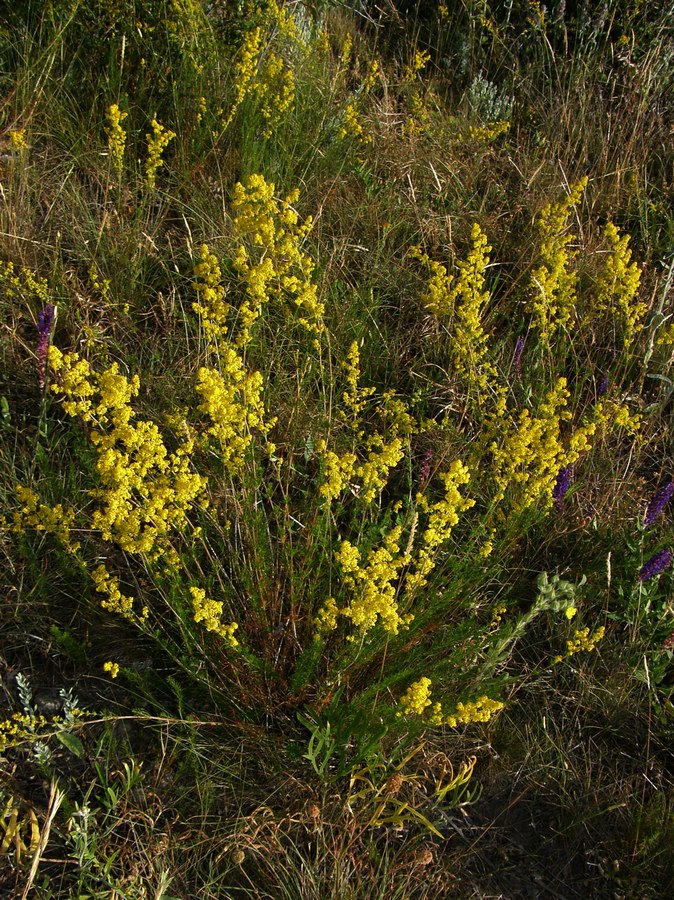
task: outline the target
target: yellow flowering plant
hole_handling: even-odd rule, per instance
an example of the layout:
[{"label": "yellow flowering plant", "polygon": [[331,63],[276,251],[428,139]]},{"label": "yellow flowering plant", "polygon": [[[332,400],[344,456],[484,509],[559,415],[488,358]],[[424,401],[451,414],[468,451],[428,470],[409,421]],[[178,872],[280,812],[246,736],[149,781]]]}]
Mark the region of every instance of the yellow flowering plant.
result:
[{"label": "yellow flowering plant", "polygon": [[[556,777],[564,704],[583,722],[610,693],[622,721],[625,698],[647,701],[637,716],[661,756],[672,699],[672,488],[669,467],[672,356],[666,120],[660,121],[669,62],[657,13],[616,12],[609,30],[528,4],[443,4],[411,18],[382,3],[370,22],[348,4],[323,2],[161,0],[34,3],[18,44],[0,27],[6,86],[0,152],[3,258],[0,262],[0,464],[4,690],[13,703],[17,668],[29,660],[40,677],[39,705],[4,716],[0,737],[10,779],[32,787],[58,775],[68,800],[58,819],[31,793],[38,838],[13,786],[0,797],[0,842],[33,857],[17,890],[45,890],[46,878],[67,895],[190,896],[238,883],[267,896],[340,893],[445,894],[468,882],[422,838],[446,839],[450,810],[476,794],[447,795],[472,773],[489,790],[481,765],[490,745],[505,767],[516,757],[522,784],[544,768],[560,803],[587,794],[582,765],[590,762],[598,798],[615,769],[582,752]],[[129,722],[98,722],[83,737],[77,769],[33,755],[38,745],[69,747],[80,727],[55,711],[54,687],[72,680],[123,711]],[[623,867],[648,872],[647,816],[641,815]],[[605,127],[589,128],[607,96],[613,105]],[[566,37],[589,52],[580,66],[566,53]]]},{"label": "yellow flowering plant", "polygon": [[529,303],[534,324],[537,329],[542,346],[547,349],[556,331],[568,325],[574,313],[577,296],[577,276],[569,265],[575,254],[567,249],[572,240],[572,235],[568,229],[569,218],[579,202],[587,186],[588,178],[583,178],[572,186],[564,199],[544,207],[538,218],[538,226],[540,245],[540,259],[531,274],[530,299]]},{"label": "yellow flowering plant", "polygon": [[304,242],[312,227],[311,216],[300,224],[299,216],[293,207],[300,195],[295,190],[282,199],[276,199],[274,184],[269,182],[261,175],[256,174],[235,186],[232,204],[235,232],[240,242],[237,248],[233,263],[244,288],[244,299],[238,308],[236,344],[241,348],[251,340],[251,329],[266,304],[275,301],[298,313],[298,323],[312,335],[320,336],[324,329],[323,316],[324,307],[318,296],[318,288],[314,280],[315,261],[303,249]]},{"label": "yellow flowering plant", "polygon": [[[154,190],[156,186],[157,173],[163,164],[162,156],[169,144],[176,136],[175,132],[167,129],[154,118],[151,122],[152,131],[146,135],[147,145],[147,154],[144,166],[146,184],[150,190]],[[116,136],[115,153],[121,158],[119,150],[120,138]]]}]

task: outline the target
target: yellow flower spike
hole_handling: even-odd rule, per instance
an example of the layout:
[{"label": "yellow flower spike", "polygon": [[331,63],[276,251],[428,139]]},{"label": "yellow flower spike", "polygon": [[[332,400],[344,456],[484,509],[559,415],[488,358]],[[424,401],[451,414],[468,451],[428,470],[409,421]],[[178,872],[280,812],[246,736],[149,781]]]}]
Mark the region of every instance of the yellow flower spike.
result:
[{"label": "yellow flower spike", "polygon": [[282,123],[284,116],[294,106],[295,90],[295,80],[293,70],[280,54],[270,46],[273,40],[274,47],[291,49],[300,45],[304,47],[301,35],[293,18],[284,7],[273,0],[267,4],[264,27],[259,26],[246,33],[234,67],[235,89],[235,98],[229,114],[223,125],[225,129],[231,124],[237,111],[248,97],[255,99],[265,122],[263,134],[270,138]]},{"label": "yellow flower spike", "polygon": [[221,618],[224,604],[207,598],[204,589],[192,587],[189,589],[192,597],[193,609],[193,618],[195,623],[203,623],[208,631],[216,633],[226,641],[232,649],[240,644],[233,634],[238,628],[238,623],[223,624]]},{"label": "yellow flower spike", "polygon": [[195,288],[199,301],[192,303],[192,308],[200,317],[205,336],[216,351],[219,340],[224,338],[228,332],[227,320],[230,309],[230,305],[225,300],[225,289],[221,282],[222,278],[220,266],[216,256],[212,253],[207,245],[203,243],[199,250],[199,263],[195,265],[194,272],[196,279]]},{"label": "yellow flower spike", "polygon": [[252,247],[250,251],[243,242],[234,255],[234,265],[246,290],[245,299],[238,311],[239,334],[236,339],[237,346],[242,347],[249,343],[251,336],[251,327],[259,316],[264,305],[273,300],[279,300],[298,313],[298,323],[315,337],[324,331],[323,315],[324,305],[318,300],[317,287],[313,280],[315,262],[302,248],[303,240],[313,225],[309,216],[302,225],[292,206],[299,195],[294,191],[281,201],[274,198],[274,184],[266,182],[262,175],[254,174],[249,177],[245,185],[240,183],[235,186],[232,204],[235,229],[239,237]]},{"label": "yellow flower spike", "polygon": [[146,137],[148,145],[147,156],[145,163],[145,172],[146,182],[150,190],[154,190],[156,186],[156,173],[163,163],[162,154],[168,145],[176,136],[175,132],[167,129],[154,118],[151,123],[152,133],[148,133]]},{"label": "yellow flower spike", "polygon": [[101,486],[92,494],[100,503],[91,515],[91,527],[100,530],[104,540],[114,540],[124,551],[157,555],[163,547],[170,529],[184,527],[188,510],[203,492],[206,481],[190,470],[192,441],[190,437],[172,453],[168,453],[160,431],[152,421],[136,421],[131,401],[139,392],[138,376],[128,379],[118,371],[117,363],[99,374],[76,354],[63,354],[51,345],[50,360],[56,378],[51,390],[62,395],[61,404],[66,411],[90,426],[90,438],[97,452],[97,469]]},{"label": "yellow flower spike", "polygon": [[360,354],[357,341],[352,341],[346,359],[343,365],[346,373],[347,388],[342,395],[343,405],[338,412],[339,416],[353,427],[356,428],[369,399],[376,389],[372,387],[360,387],[359,382],[361,374],[360,363]]},{"label": "yellow flower spike", "polygon": [[568,620],[570,620],[576,615],[577,611],[577,609],[573,607],[568,607],[565,611],[565,615]]},{"label": "yellow flower spike", "polygon": [[17,485],[16,494],[21,504],[21,510],[13,514],[13,530],[21,534],[26,526],[55,535],[65,550],[72,555],[76,555],[80,547],[80,543],[71,541],[71,535],[74,527],[76,515],[73,508],[65,508],[60,503],[52,507],[43,504],[33,491],[22,485]]},{"label": "yellow flower spike", "polygon": [[508,489],[519,487],[515,508],[522,511],[540,502],[548,509],[553,503],[552,490],[559,472],[563,467],[574,464],[583,453],[591,449],[597,428],[597,409],[593,415],[595,420],[574,430],[569,438],[566,447],[562,439],[561,423],[570,419],[571,414],[568,408],[570,394],[564,377],[558,379],[554,387],[547,393],[534,414],[528,409],[522,410],[514,427],[508,425],[504,416],[495,423],[502,432],[500,438],[491,444],[494,476],[498,490],[494,502],[502,501]]},{"label": "yellow flower spike", "polygon": [[411,592],[425,585],[434,566],[437,553],[441,546],[449,540],[454,526],[458,523],[460,514],[475,505],[475,500],[461,496],[459,488],[470,481],[470,471],[461,461],[455,460],[447,471],[439,476],[445,486],[445,497],[429,507],[423,495],[418,495],[418,503],[428,515],[427,526],[422,534],[421,545],[414,567],[406,578],[406,589]]},{"label": "yellow flower spike", "polygon": [[262,29],[258,27],[247,32],[244,38],[235,67],[235,100],[229,115],[223,124],[224,129],[230,125],[237,111],[250,91],[256,77],[260,55],[262,50]]},{"label": "yellow flower spike", "polygon": [[450,351],[455,372],[475,385],[480,392],[484,392],[496,374],[494,367],[485,361],[488,337],[482,324],[482,315],[491,295],[485,287],[485,276],[491,250],[486,236],[478,224],[474,223],[471,233],[472,248],[466,259],[458,262],[456,275],[449,275],[446,266],[432,260],[416,246],[409,253],[430,270],[431,274],[421,299],[428,310],[440,319],[447,320],[452,336]]},{"label": "yellow flower spike", "polygon": [[9,143],[10,149],[19,151],[28,149],[29,146],[26,139],[26,133],[25,129],[11,129],[9,132]]},{"label": "yellow flower spike", "polygon": [[[371,503],[387,484],[390,471],[403,459],[407,438],[419,428],[403,402],[396,398],[392,392],[384,392],[379,405],[385,434],[375,432],[364,439],[367,456],[359,465],[355,453],[347,452],[340,457],[332,451],[327,451],[325,441],[321,442],[318,452],[324,464],[324,478],[318,492],[329,501],[338,496],[352,477],[361,482],[359,498],[366,504]],[[352,342],[344,366],[347,378],[347,388],[342,395],[343,405],[338,414],[351,431],[354,444],[363,440],[365,433],[361,416],[367,404],[367,400],[374,392],[374,388],[359,386],[360,364],[358,345]]]},{"label": "yellow flower spike", "polygon": [[295,95],[295,81],[292,69],[286,65],[281,57],[270,50],[265,66],[259,74],[259,79],[255,85],[255,91],[265,123],[263,133],[266,138],[270,138],[280,126],[286,113],[293,107]]},{"label": "yellow flower spike", "polygon": [[324,634],[337,629],[338,619],[340,611],[334,598],[328,598],[320,610],[314,622],[317,630],[315,635],[316,639],[320,639]]},{"label": "yellow flower spike", "polygon": [[339,57],[339,66],[340,70],[344,70],[348,68],[351,60],[353,40],[351,35],[347,34],[343,42]]},{"label": "yellow flower spike", "polygon": [[206,433],[214,437],[218,443],[223,463],[232,472],[240,469],[244,462],[245,454],[253,439],[253,432],[255,428],[265,436],[273,426],[276,419],[266,420],[262,395],[263,387],[262,375],[258,372],[246,373],[242,359],[232,346],[222,349],[220,359],[220,370],[204,367],[199,370],[196,389],[203,401],[197,409],[206,414],[212,423]]},{"label": "yellow flower spike", "polygon": [[456,711],[445,718],[444,723],[452,727],[456,727],[461,724],[468,724],[472,723],[487,722],[497,712],[504,708],[504,703],[489,698],[483,695],[474,701],[470,701],[466,703],[457,703]]},{"label": "yellow flower spike", "polygon": [[121,123],[127,118],[128,112],[122,112],[117,104],[112,104],[108,107],[107,118],[108,150],[113,167],[120,181],[122,177],[123,165],[123,160],[126,142],[126,133]]},{"label": "yellow flower spike", "polygon": [[538,221],[540,240],[540,262],[531,274],[531,298],[529,306],[543,346],[548,347],[555,332],[568,323],[575,308],[577,275],[569,269],[569,264],[574,255],[566,249],[572,238],[568,231],[568,221],[573,210],[579,202],[589,180],[585,176],[571,188],[568,195],[560,202],[550,204],[541,211]]},{"label": "yellow flower spike", "polygon": [[621,318],[624,324],[624,345],[629,345],[633,340],[636,328],[647,312],[647,305],[637,299],[641,275],[641,270],[635,262],[631,262],[631,251],[629,247],[629,235],[621,236],[616,226],[610,222],[606,225],[604,236],[611,249],[606,256],[603,268],[595,284],[592,308],[592,316],[602,312],[613,319]]},{"label": "yellow flower spike", "polygon": [[379,624],[389,633],[396,634],[401,627],[406,627],[411,620],[412,616],[401,616],[396,601],[396,584],[401,568],[409,561],[409,557],[400,551],[399,542],[402,530],[400,526],[395,526],[385,537],[382,546],[370,550],[362,566],[360,551],[348,541],[344,540],[334,557],[342,569],[344,585],[351,590],[352,597],[348,605],[340,610],[340,614],[349,619],[358,631],[363,634]]},{"label": "yellow flower spike", "polygon": [[133,599],[122,594],[119,588],[119,583],[117,578],[109,573],[106,567],[102,564],[93,569],[92,578],[97,592],[105,595],[105,599],[101,600],[101,605],[105,610],[118,614],[129,621],[134,622],[138,620],[133,611]]},{"label": "yellow flower spike", "polygon": [[347,453],[340,457],[332,451],[325,451],[321,456],[323,467],[323,480],[319,488],[319,494],[329,502],[337,498],[348,484],[353,476],[357,457],[352,453]]}]

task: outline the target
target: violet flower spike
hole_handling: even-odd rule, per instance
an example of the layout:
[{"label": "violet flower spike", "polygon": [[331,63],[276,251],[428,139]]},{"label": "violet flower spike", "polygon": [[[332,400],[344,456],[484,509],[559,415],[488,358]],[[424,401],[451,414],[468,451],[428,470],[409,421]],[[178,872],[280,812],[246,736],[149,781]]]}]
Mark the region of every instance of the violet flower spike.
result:
[{"label": "violet flower spike", "polygon": [[608,389],[608,376],[605,372],[602,377],[600,382],[598,386],[598,395],[601,396],[605,395]]},{"label": "violet flower spike", "polygon": [[46,378],[46,366],[48,350],[51,333],[55,320],[56,307],[48,302],[38,315],[38,322],[37,326],[39,337],[37,349],[37,353],[39,372],[39,385],[41,391],[44,387]]},{"label": "violet flower spike", "polygon": [[573,466],[565,466],[558,472],[556,483],[552,491],[552,496],[555,502],[556,509],[561,509],[563,505],[563,499],[569,488],[573,474]]},{"label": "violet flower spike", "polygon": [[644,526],[649,526],[653,524],[660,514],[665,506],[674,494],[674,480],[670,480],[651,497],[647,507],[643,522]]},{"label": "violet flower spike", "polygon": [[525,337],[520,335],[517,339],[516,344],[511,363],[512,369],[517,378],[521,372],[522,357],[525,341]]},{"label": "violet flower spike", "polygon": [[654,554],[641,568],[638,575],[638,581],[644,582],[662,573],[671,566],[674,555],[671,550],[663,549]]},{"label": "violet flower spike", "polygon": [[426,483],[430,475],[431,464],[434,456],[433,451],[430,447],[424,454],[419,472],[418,479],[419,485],[422,486]]}]

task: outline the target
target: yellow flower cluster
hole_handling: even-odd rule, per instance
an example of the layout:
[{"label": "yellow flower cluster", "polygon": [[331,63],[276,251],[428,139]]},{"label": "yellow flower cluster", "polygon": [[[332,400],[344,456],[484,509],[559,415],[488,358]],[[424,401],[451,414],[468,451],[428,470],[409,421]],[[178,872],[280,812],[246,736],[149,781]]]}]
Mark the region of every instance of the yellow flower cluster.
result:
[{"label": "yellow flower cluster", "polygon": [[356,455],[350,452],[344,453],[341,457],[332,451],[327,451],[325,439],[321,439],[316,444],[316,452],[321,459],[323,470],[323,479],[319,488],[319,494],[329,502],[338,497],[353,477],[357,459]]},{"label": "yellow flower cluster", "polygon": [[355,468],[355,474],[362,482],[362,497],[365,503],[370,503],[386,485],[391,469],[395,468],[404,455],[404,449],[410,436],[417,430],[416,422],[408,412],[404,402],[397,398],[392,391],[386,391],[382,396],[379,410],[384,434],[375,433],[367,437],[365,443],[368,453],[364,462]]},{"label": "yellow flower cluster", "polygon": [[495,375],[494,367],[484,364],[487,338],[481,320],[484,308],[489,300],[490,294],[485,288],[485,272],[489,262],[490,247],[486,236],[476,222],[471,231],[472,248],[466,260],[458,261],[456,277],[449,275],[445,266],[432,260],[416,246],[409,252],[428,267],[432,273],[421,299],[429,311],[437,316],[449,319],[448,326],[452,338],[450,349],[453,364],[456,372],[474,382],[483,390],[487,387],[489,377]]},{"label": "yellow flower cluster", "polygon": [[641,418],[639,413],[631,413],[626,405],[612,401],[600,400],[595,406],[593,417],[598,429],[605,434],[612,428],[623,428],[628,434],[636,435],[641,427]]},{"label": "yellow flower cluster", "polygon": [[49,348],[49,361],[55,373],[59,375],[59,385],[52,385],[52,390],[56,392],[60,390],[65,397],[61,401],[62,408],[73,417],[78,417],[85,422],[90,422],[94,417],[94,408],[92,399],[96,393],[96,387],[92,380],[93,374],[89,363],[74,353],[63,355],[56,346],[52,345]]},{"label": "yellow flower cluster", "polygon": [[317,287],[313,280],[315,264],[312,258],[302,250],[302,243],[312,227],[312,220],[309,216],[303,224],[299,224],[299,216],[292,207],[300,195],[296,190],[280,201],[274,198],[274,183],[268,183],[261,174],[252,174],[245,184],[236,183],[233,204],[235,232],[255,248],[253,255],[242,242],[235,255],[234,265],[246,288],[246,297],[238,312],[239,333],[236,342],[239,347],[250,341],[250,329],[260,314],[262,306],[274,298],[285,301],[299,312],[299,323],[314,336],[323,332],[323,304],[318,300]]},{"label": "yellow flower cluster", "polygon": [[631,251],[629,247],[629,235],[621,236],[616,226],[609,222],[605,229],[604,236],[610,247],[610,251],[605,260],[603,268],[595,284],[592,308],[592,315],[604,313],[613,319],[620,315],[623,320],[625,329],[624,338],[626,345],[631,342],[637,325],[647,312],[647,305],[637,300],[641,272],[636,262],[631,262]]},{"label": "yellow flower cluster", "polygon": [[337,627],[340,611],[334,598],[331,597],[326,600],[314,621],[317,630],[314,639],[319,640],[323,634],[335,630]]},{"label": "yellow flower cluster", "polygon": [[450,538],[453,527],[458,523],[460,513],[474,506],[475,500],[460,496],[459,487],[469,482],[470,476],[468,468],[458,460],[452,463],[448,471],[439,476],[445,486],[445,495],[442,500],[430,505],[423,494],[417,494],[417,503],[422,511],[428,514],[428,523],[422,535],[421,544],[414,569],[406,576],[406,586],[409,592],[427,584],[427,578],[434,567],[438,550]]},{"label": "yellow flower cluster", "polygon": [[109,306],[111,302],[111,284],[110,279],[100,277],[95,265],[91,265],[88,272],[89,279],[89,283],[94,290],[98,293],[103,304]]},{"label": "yellow flower cluster", "polygon": [[121,180],[123,168],[123,162],[126,140],[126,133],[121,123],[127,118],[128,113],[122,112],[117,104],[112,104],[108,107],[107,114],[107,120],[108,150],[113,167],[119,180]]},{"label": "yellow flower cluster", "polygon": [[361,120],[365,100],[375,84],[380,71],[378,61],[372,60],[367,75],[354,98],[348,101],[343,109],[341,122],[338,132],[338,139],[342,140],[348,137],[356,138],[362,144],[372,143],[373,139],[371,135],[365,133]]},{"label": "yellow flower cluster", "polygon": [[567,408],[569,396],[565,378],[559,378],[554,388],[547,393],[534,417],[528,409],[521,410],[515,429],[504,435],[500,446],[495,440],[491,445],[494,475],[498,490],[494,502],[500,502],[511,484],[519,484],[524,486],[515,508],[523,510],[541,501],[548,507],[553,504],[552,491],[560,469],[577,461],[581,454],[592,448],[591,439],[597,429],[596,420],[579,427],[571,434],[566,449],[562,444],[560,423],[572,417]]},{"label": "yellow flower cluster", "polygon": [[[387,484],[390,471],[399,463],[404,454],[405,438],[411,434],[414,427],[412,418],[404,411],[405,418],[390,421],[387,436],[377,433],[368,436],[365,441],[367,456],[358,466],[356,453],[347,452],[339,456],[333,452],[326,450],[326,444],[324,440],[317,442],[317,451],[323,462],[323,480],[318,492],[329,502],[337,497],[352,479],[358,482],[359,497],[367,504],[371,503]],[[382,399],[384,404],[400,403],[404,410],[403,404],[386,394]],[[383,415],[386,421],[386,411],[384,407]]]},{"label": "yellow flower cluster", "polygon": [[401,534],[401,526],[395,526],[384,538],[383,545],[369,551],[365,565],[361,567],[360,550],[345,539],[334,557],[342,569],[344,585],[354,594],[350,602],[345,608],[336,609],[333,599],[318,616],[325,625],[336,620],[338,614],[348,618],[362,634],[379,624],[389,633],[395,634],[412,620],[413,616],[401,616],[396,601],[396,584],[400,571],[409,561],[409,555],[400,552],[399,542]]},{"label": "yellow flower cluster", "polygon": [[227,319],[230,310],[230,306],[225,299],[225,289],[222,283],[222,276],[220,267],[216,256],[212,253],[207,245],[203,244],[200,248],[199,253],[200,262],[195,265],[194,272],[196,278],[195,287],[199,300],[191,305],[200,318],[205,336],[214,349],[217,349],[219,339],[224,338],[228,332]]},{"label": "yellow flower cluster", "polygon": [[368,95],[372,90],[380,73],[380,67],[378,62],[376,59],[371,61],[366,78],[364,80],[360,93],[362,95]]},{"label": "yellow flower cluster", "polygon": [[197,110],[195,118],[196,124],[200,124],[207,110],[207,102],[205,96],[199,96],[197,103]]},{"label": "yellow flower cluster", "polygon": [[[264,435],[274,426],[276,419],[265,420],[262,375],[258,372],[246,373],[241,357],[233,348],[227,347],[220,351],[220,369],[204,367],[199,369],[196,390],[203,400],[197,409],[209,417],[211,424],[206,432],[219,442],[220,454],[226,469],[232,472],[240,468],[243,464],[246,451],[252,440],[252,429],[257,429]],[[275,449],[269,444],[269,453]]]},{"label": "yellow flower cluster", "polygon": [[359,466],[355,452],[350,451],[339,456],[332,451],[328,451],[325,440],[320,440],[315,447],[323,465],[323,478],[318,492],[329,502],[336,498],[352,479],[359,481],[359,496],[366,503],[371,503],[387,483],[390,471],[402,460],[406,440],[416,429],[416,424],[403,403],[390,391],[382,394],[379,411],[383,427],[383,433],[375,432],[364,438],[365,431],[361,417],[368,399],[374,392],[374,387],[359,387],[360,369],[360,360],[357,342],[352,342],[345,364],[347,387],[342,396],[344,403],[338,414],[350,430],[354,448],[362,442],[368,454]]},{"label": "yellow flower cluster", "polygon": [[264,136],[269,138],[281,123],[284,115],[293,106],[295,94],[295,82],[292,68],[284,61],[283,57],[270,48],[263,58],[265,43],[265,30],[269,41],[273,38],[278,42],[284,42],[289,50],[301,43],[301,37],[293,18],[283,5],[273,0],[267,4],[264,28],[259,26],[247,32],[242,43],[234,69],[235,97],[230,113],[223,124],[226,129],[231,123],[237,111],[248,96],[256,97],[260,106],[260,111],[265,121]]},{"label": "yellow flower cluster", "polygon": [[0,753],[25,741],[35,740],[37,732],[49,723],[45,716],[15,713],[8,718],[0,722]]},{"label": "yellow flower cluster", "polygon": [[233,635],[238,628],[238,623],[223,624],[221,620],[223,608],[223,603],[207,598],[204,589],[191,587],[190,592],[192,599],[194,620],[196,624],[203,622],[206,629],[219,635],[232,647],[237,647],[239,642]]},{"label": "yellow flower cluster", "polygon": [[164,151],[172,139],[176,137],[175,132],[167,129],[154,118],[151,123],[152,129],[152,133],[146,134],[146,139],[148,143],[147,157],[145,163],[145,176],[148,187],[152,190],[156,187],[156,175],[163,162],[162,155]]},{"label": "yellow flower cluster", "polygon": [[252,439],[252,430],[256,429],[266,435],[276,420],[265,420],[262,375],[258,372],[247,373],[242,357],[231,344],[219,345],[228,332],[227,319],[230,307],[225,298],[225,289],[221,282],[221,271],[217,259],[204,244],[200,249],[200,262],[195,266],[196,288],[199,300],[192,305],[201,318],[203,329],[211,348],[218,357],[219,368],[203,367],[199,369],[196,390],[203,402],[198,407],[198,411],[206,414],[212,423],[206,433],[218,440],[221,457],[226,468],[231,472],[240,468]]},{"label": "yellow flower cluster", "polygon": [[491,122],[485,125],[474,125],[472,124],[468,126],[467,135],[470,140],[480,144],[489,144],[502,134],[507,133],[510,127],[510,122],[506,120]]},{"label": "yellow flower cluster", "polygon": [[115,613],[132,622],[143,622],[147,619],[149,612],[147,607],[143,607],[141,615],[137,616],[133,610],[133,599],[121,593],[118,579],[110,573],[104,565],[100,564],[91,572],[96,592],[104,595],[105,599],[101,600],[101,605],[105,610]]},{"label": "yellow flower cluster", "polygon": [[97,451],[97,466],[101,487],[93,493],[101,504],[92,514],[90,527],[101,530],[103,540],[114,540],[124,551],[157,555],[164,547],[169,529],[184,527],[188,511],[205,487],[205,479],[190,471],[190,460],[194,442],[188,437],[172,454],[168,453],[159,430],[154,423],[142,420],[132,423],[135,414],[129,402],[140,390],[137,375],[130,381],[119,373],[116,362],[102,373],[97,373],[77,353],[63,354],[53,344],[50,348],[50,363],[58,380],[51,389],[64,395],[60,403],[69,414],[91,424],[90,438]]},{"label": "yellow flower cluster", "polygon": [[194,40],[195,36],[203,32],[205,23],[205,12],[201,0],[171,0],[170,4],[166,9],[166,24],[168,35],[183,48],[185,41]]},{"label": "yellow flower cluster", "polygon": [[65,728],[72,728],[74,721],[83,718],[84,712],[76,707],[68,711],[68,717],[55,716],[49,719],[42,715],[15,713],[8,718],[0,722],[0,753],[4,753],[8,749],[20,745],[21,743],[35,741],[48,736],[44,731],[61,731]]},{"label": "yellow flower cluster", "polygon": [[422,716],[431,704],[431,678],[423,677],[410,685],[404,695],[401,697],[399,702],[402,707],[402,712],[397,715],[413,715]]},{"label": "yellow flower cluster", "polygon": [[403,135],[413,137],[424,132],[429,124],[429,115],[427,107],[419,91],[415,89],[412,94],[409,101],[409,113],[403,124],[402,129]]},{"label": "yellow flower cluster", "polygon": [[538,221],[540,240],[540,262],[531,275],[531,293],[530,307],[535,326],[539,331],[539,338],[544,347],[549,346],[551,338],[557,330],[568,323],[575,306],[577,275],[568,268],[573,255],[567,248],[572,236],[568,232],[568,221],[571,213],[580,200],[589,179],[584,177],[572,187],[563,201],[550,204],[541,211]]},{"label": "yellow flower cluster", "polygon": [[462,724],[467,724],[488,721],[494,713],[504,708],[504,704],[500,701],[491,699],[484,695],[467,703],[458,703],[455,711],[450,715],[443,713],[441,702],[431,702],[431,679],[424,677],[410,685],[399,702],[403,709],[397,716],[409,715],[423,716],[430,707],[430,715],[428,721],[433,725],[446,725],[453,727]]},{"label": "yellow flower cluster", "polygon": [[[442,712],[434,707],[432,720],[434,724],[445,724],[451,727],[463,724],[486,722],[497,712],[504,708],[504,704],[500,701],[494,700],[484,695],[465,704],[458,702],[454,713],[443,716]],[[440,717],[440,723],[436,720]]]},{"label": "yellow flower cluster", "polygon": [[117,679],[120,669],[119,664],[111,661],[106,661],[103,665],[103,671],[108,672],[112,679]]},{"label": "yellow flower cluster", "polygon": [[19,151],[28,149],[28,144],[26,138],[26,133],[25,129],[11,129],[9,132],[9,145],[10,149]]},{"label": "yellow flower cluster", "polygon": [[364,462],[355,468],[355,475],[362,481],[362,491],[361,496],[364,503],[371,503],[387,484],[390,471],[397,466],[404,454],[404,448],[403,439],[394,432],[388,441],[381,435],[375,434],[368,437],[366,443],[368,454]]},{"label": "yellow flower cluster", "polygon": [[655,342],[658,345],[669,345],[674,344],[674,321],[670,321],[658,330]]},{"label": "yellow flower cluster", "polygon": [[573,639],[567,641],[567,651],[566,656],[569,657],[579,652],[587,651],[588,652],[593,650],[598,642],[605,636],[605,627],[601,626],[591,633],[588,627],[581,629],[575,631]]},{"label": "yellow flower cluster", "polygon": [[414,54],[406,66],[403,73],[403,80],[408,81],[412,81],[416,79],[417,74],[423,70],[429,62],[431,57],[429,52],[416,49]]},{"label": "yellow flower cluster", "polygon": [[260,110],[266,123],[263,130],[263,135],[268,139],[279,128],[287,111],[293,107],[295,92],[295,83],[293,70],[285,64],[281,56],[271,51],[261,72],[255,90],[260,106]]},{"label": "yellow flower cluster", "polygon": [[44,306],[51,300],[47,282],[38,276],[31,268],[23,267],[17,274],[14,264],[8,261],[0,261],[0,283],[4,296],[8,299],[15,298],[30,302],[32,301]]},{"label": "yellow flower cluster", "polygon": [[344,108],[342,115],[342,122],[338,133],[338,137],[341,141],[348,136],[362,139],[364,143],[368,143],[372,141],[370,134],[363,137],[364,131],[363,126],[359,118],[359,111],[357,105],[353,102],[348,102]]},{"label": "yellow flower cluster", "polygon": [[489,628],[495,628],[499,627],[502,621],[502,617],[507,611],[507,606],[503,603],[498,603],[492,612],[492,619]]},{"label": "yellow flower cluster", "polygon": [[[352,341],[343,365],[346,373],[346,382],[347,386],[342,396],[343,405],[338,411],[338,416],[356,431],[360,426],[360,420],[368,400],[375,392],[375,387],[361,387],[359,384],[361,372],[360,363],[360,355],[357,341]],[[362,432],[358,432],[358,437],[362,437]]]},{"label": "yellow flower cluster", "polygon": [[16,493],[22,506],[21,510],[14,513],[13,522],[15,531],[21,533],[26,526],[55,535],[68,553],[75,554],[80,547],[79,543],[71,541],[71,534],[75,521],[75,513],[72,508],[64,509],[61,503],[51,507],[41,503],[38,496],[28,488],[17,484]]},{"label": "yellow flower cluster", "polygon": [[257,75],[258,64],[262,48],[262,31],[259,26],[246,33],[235,66],[235,99],[231,110],[223,125],[226,129],[230,125],[237,111],[249,93]]}]

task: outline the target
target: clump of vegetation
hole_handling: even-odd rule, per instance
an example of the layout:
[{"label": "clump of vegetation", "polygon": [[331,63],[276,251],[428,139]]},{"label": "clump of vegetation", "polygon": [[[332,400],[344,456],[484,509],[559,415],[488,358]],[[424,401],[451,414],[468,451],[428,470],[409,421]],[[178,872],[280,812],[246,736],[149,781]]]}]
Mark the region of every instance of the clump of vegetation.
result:
[{"label": "clump of vegetation", "polygon": [[[655,896],[672,869],[666,850],[671,834],[672,636],[669,438],[671,238],[664,84],[674,77],[667,13],[616,1],[603,25],[587,9],[549,14],[538,4],[418,5],[377,14],[330,3],[202,3],[198,0],[102,3],[94,9],[55,0],[39,10],[25,3],[0,16],[0,293],[3,378],[0,382],[4,698],[0,737],[0,877],[18,897],[308,897],[517,895],[521,879],[554,893],[561,884],[581,895]],[[526,863],[485,868],[477,838],[528,850]],[[536,823],[540,841],[521,835],[520,813]],[[637,118],[641,139],[620,127]]]}]

